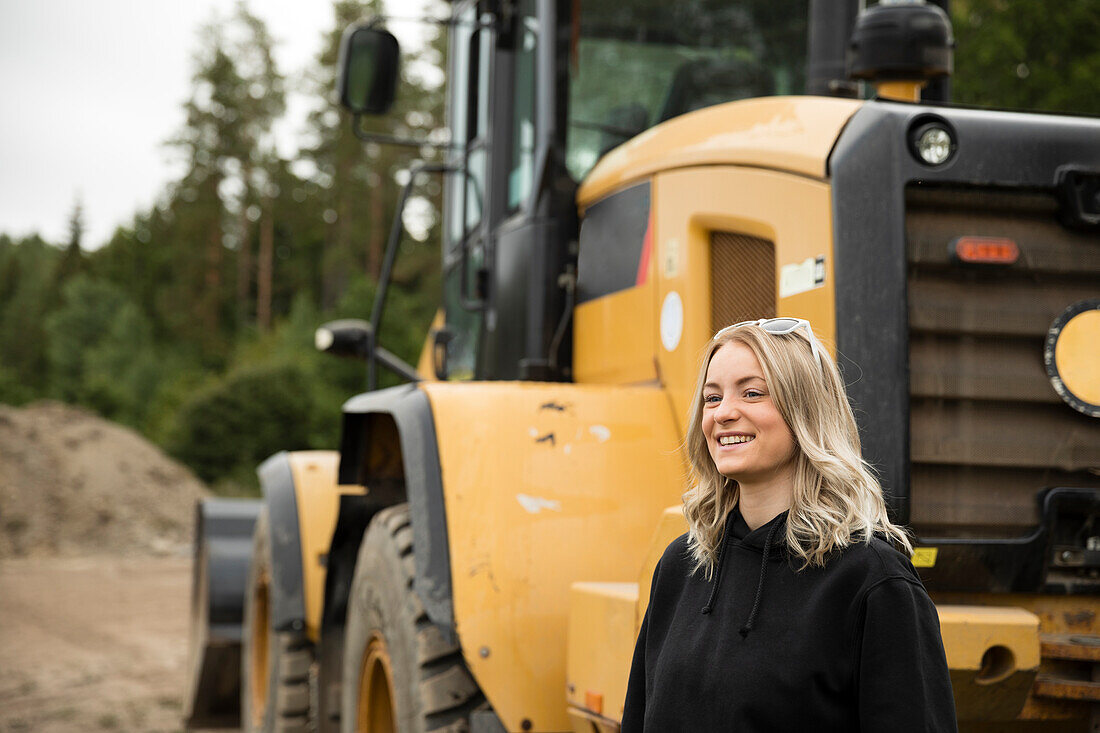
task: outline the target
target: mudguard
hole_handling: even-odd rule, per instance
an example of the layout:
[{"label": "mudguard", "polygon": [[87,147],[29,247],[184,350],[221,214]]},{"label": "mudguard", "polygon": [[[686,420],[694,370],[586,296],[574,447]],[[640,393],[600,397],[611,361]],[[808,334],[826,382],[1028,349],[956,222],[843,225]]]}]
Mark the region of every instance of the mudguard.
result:
[{"label": "mudguard", "polygon": [[[454,620],[448,544],[441,473],[434,421],[428,396],[415,385],[404,385],[354,396],[344,404],[339,483],[369,486],[373,497],[385,505],[407,499],[412,520],[416,564],[414,586],[430,620],[444,630],[454,630]],[[398,454],[402,458],[398,465],[394,459]]]},{"label": "mudguard", "polygon": [[188,687],[184,700],[184,719],[187,728],[230,727],[239,725],[239,678],[244,595],[252,549],[252,532],[262,504],[254,500],[206,499],[199,502],[196,509],[196,527],[194,551],[191,621],[188,668]]},{"label": "mudguard", "polygon": [[271,624],[274,631],[303,631],[305,624],[305,606],[303,592],[302,554],[297,502],[289,452],[280,452],[267,459],[257,470],[268,514],[272,559],[270,592]]}]

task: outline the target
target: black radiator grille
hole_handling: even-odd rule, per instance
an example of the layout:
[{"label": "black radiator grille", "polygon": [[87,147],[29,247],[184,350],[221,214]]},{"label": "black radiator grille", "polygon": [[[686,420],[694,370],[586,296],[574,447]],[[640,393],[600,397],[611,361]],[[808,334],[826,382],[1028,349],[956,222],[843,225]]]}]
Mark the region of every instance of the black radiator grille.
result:
[{"label": "black radiator grille", "polygon": [[[1036,493],[1046,486],[1100,486],[1100,420],[1080,414],[1061,401],[1047,379],[1043,362],[1043,343],[1052,321],[1075,301],[1100,296],[1100,240],[1095,233],[1074,232],[1059,224],[1057,200],[1043,193],[909,187],[906,218],[910,388],[911,524],[921,536],[1002,537],[1021,535],[1038,522]],[[1019,260],[1011,266],[976,266],[959,264],[948,251],[952,242],[964,235],[1012,238],[1021,250]]]}]

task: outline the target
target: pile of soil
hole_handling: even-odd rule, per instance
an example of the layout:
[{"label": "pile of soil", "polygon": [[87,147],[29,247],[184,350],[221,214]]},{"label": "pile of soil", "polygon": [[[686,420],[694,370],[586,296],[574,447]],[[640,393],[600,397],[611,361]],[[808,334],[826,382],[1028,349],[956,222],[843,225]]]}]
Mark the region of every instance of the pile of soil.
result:
[{"label": "pile of soil", "polygon": [[133,431],[100,418],[84,410],[54,402],[39,402],[20,409],[0,405],[0,558],[93,555],[165,555],[187,553],[192,537],[196,500],[208,494],[203,484],[182,466]]}]

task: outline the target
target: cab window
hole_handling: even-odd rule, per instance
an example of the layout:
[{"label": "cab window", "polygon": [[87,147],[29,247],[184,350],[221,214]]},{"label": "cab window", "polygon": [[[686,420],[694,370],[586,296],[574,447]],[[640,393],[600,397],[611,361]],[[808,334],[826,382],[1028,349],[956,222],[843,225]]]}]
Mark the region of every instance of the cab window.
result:
[{"label": "cab window", "polygon": [[509,210],[515,210],[530,194],[534,176],[536,53],[538,24],[535,16],[536,8],[535,0],[522,0],[518,3],[517,34],[513,76],[511,150],[507,205]]},{"label": "cab window", "polygon": [[566,163],[572,175],[580,181],[603,154],[656,124],[693,110],[728,101],[768,95],[799,94],[804,90],[807,0],[679,0],[673,3],[650,0],[577,0],[572,42]]}]

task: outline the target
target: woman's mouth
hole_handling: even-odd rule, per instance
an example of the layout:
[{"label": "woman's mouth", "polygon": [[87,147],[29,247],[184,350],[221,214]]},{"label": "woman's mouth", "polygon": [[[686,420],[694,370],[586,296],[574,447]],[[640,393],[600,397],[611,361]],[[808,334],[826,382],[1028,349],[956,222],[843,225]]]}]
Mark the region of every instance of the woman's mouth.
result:
[{"label": "woman's mouth", "polygon": [[753,435],[746,435],[743,434],[739,435],[733,435],[723,436],[718,439],[719,444],[724,446],[750,442],[756,437]]}]

